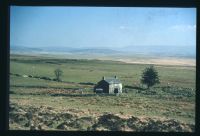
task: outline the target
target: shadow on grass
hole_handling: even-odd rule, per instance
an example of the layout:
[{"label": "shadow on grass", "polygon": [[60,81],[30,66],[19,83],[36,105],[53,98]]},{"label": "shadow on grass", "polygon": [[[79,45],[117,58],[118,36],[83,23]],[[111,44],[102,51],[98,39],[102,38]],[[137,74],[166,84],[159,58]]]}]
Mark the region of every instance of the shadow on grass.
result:
[{"label": "shadow on grass", "polygon": [[27,95],[31,96],[29,95],[36,96],[45,96],[43,97],[47,96],[60,97],[60,96],[69,97],[90,97],[94,96],[101,97],[112,96],[116,96],[116,94],[97,94],[93,93],[87,94],[72,94],[68,93],[70,94],[58,93],[49,94],[47,93],[20,93],[10,92],[10,94],[26,95]]},{"label": "shadow on grass", "polygon": [[51,94],[51,96],[61,96],[74,97],[89,97],[94,96],[101,97],[112,96],[116,96],[116,94],[100,94],[92,93],[94,94],[90,93],[92,94]]},{"label": "shadow on grass", "polygon": [[44,86],[40,86],[36,85],[38,86],[30,85],[26,86],[28,85],[24,86],[26,85],[10,85],[10,87],[24,88],[33,88],[46,89],[70,89],[77,90],[80,88],[72,88],[60,87],[56,87]]},{"label": "shadow on grass", "polygon": [[125,85],[124,88],[133,89],[142,90],[146,90],[148,89],[136,86],[131,86]]},{"label": "shadow on grass", "polygon": [[50,94],[50,96],[54,96],[54,97],[58,96],[58,97],[62,96],[69,97],[87,97],[96,96],[96,94]]}]

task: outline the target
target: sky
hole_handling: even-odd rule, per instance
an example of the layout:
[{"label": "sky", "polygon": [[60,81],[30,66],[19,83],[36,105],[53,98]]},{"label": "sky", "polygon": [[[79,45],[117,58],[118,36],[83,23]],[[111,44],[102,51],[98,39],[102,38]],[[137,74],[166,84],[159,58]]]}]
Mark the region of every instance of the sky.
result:
[{"label": "sky", "polygon": [[148,8],[126,7],[41,7],[11,6],[10,25],[10,42],[11,46],[38,47],[50,47],[54,46],[63,47],[93,47],[102,48],[106,47],[111,48],[120,48],[132,46],[196,46],[196,8]]}]

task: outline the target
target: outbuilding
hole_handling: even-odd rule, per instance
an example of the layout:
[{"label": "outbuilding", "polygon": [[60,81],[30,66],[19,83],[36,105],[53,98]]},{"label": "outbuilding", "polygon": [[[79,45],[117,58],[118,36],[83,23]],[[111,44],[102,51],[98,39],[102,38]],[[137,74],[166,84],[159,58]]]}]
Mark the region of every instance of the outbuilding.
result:
[{"label": "outbuilding", "polygon": [[113,77],[103,77],[102,80],[97,83],[97,85],[95,85],[94,90],[94,92],[99,93],[107,93],[111,94],[118,93],[122,93],[122,85],[121,81],[117,78],[117,76]]}]

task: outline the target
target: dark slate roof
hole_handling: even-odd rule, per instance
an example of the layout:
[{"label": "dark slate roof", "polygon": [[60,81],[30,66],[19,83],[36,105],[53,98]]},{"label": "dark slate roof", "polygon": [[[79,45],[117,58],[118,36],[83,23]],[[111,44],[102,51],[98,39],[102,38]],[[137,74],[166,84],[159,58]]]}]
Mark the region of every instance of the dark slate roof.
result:
[{"label": "dark slate roof", "polygon": [[114,84],[112,83],[117,84],[121,83],[121,81],[117,78],[106,78],[103,80],[109,83],[110,84]]}]

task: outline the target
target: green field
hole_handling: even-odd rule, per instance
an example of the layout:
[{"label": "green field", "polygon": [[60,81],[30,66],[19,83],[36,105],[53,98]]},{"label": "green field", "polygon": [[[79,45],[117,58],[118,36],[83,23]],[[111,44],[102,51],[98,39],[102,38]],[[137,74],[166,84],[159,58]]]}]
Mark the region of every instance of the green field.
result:
[{"label": "green field", "polygon": [[[146,117],[149,118],[174,119],[187,124],[195,125],[195,82],[196,68],[191,66],[169,66],[155,65],[155,67],[158,72],[161,84],[155,86],[148,90],[140,83],[140,80],[143,69],[149,66],[144,64],[129,64],[117,61],[76,59],[64,59],[36,56],[10,55],[10,104],[16,104],[20,107],[25,107],[36,106],[34,107],[47,106],[52,107],[56,110],[69,109],[79,110],[83,112],[78,116],[98,116],[107,112],[114,114],[119,114],[125,116],[134,116],[140,118]],[[93,93],[94,84],[101,80],[103,76],[107,77],[116,76],[120,79],[123,85],[123,91],[125,88],[128,92],[117,96],[113,95],[97,95]],[[47,77],[51,79],[55,78],[54,71],[56,68],[60,68],[63,72],[62,78],[62,82],[59,82],[50,80],[40,79],[40,77]],[[23,126],[16,122],[10,122],[10,129],[27,129],[31,126]],[[81,130],[86,130],[84,126]],[[81,94],[80,90],[84,91]],[[74,130],[73,128],[68,130]]]}]

